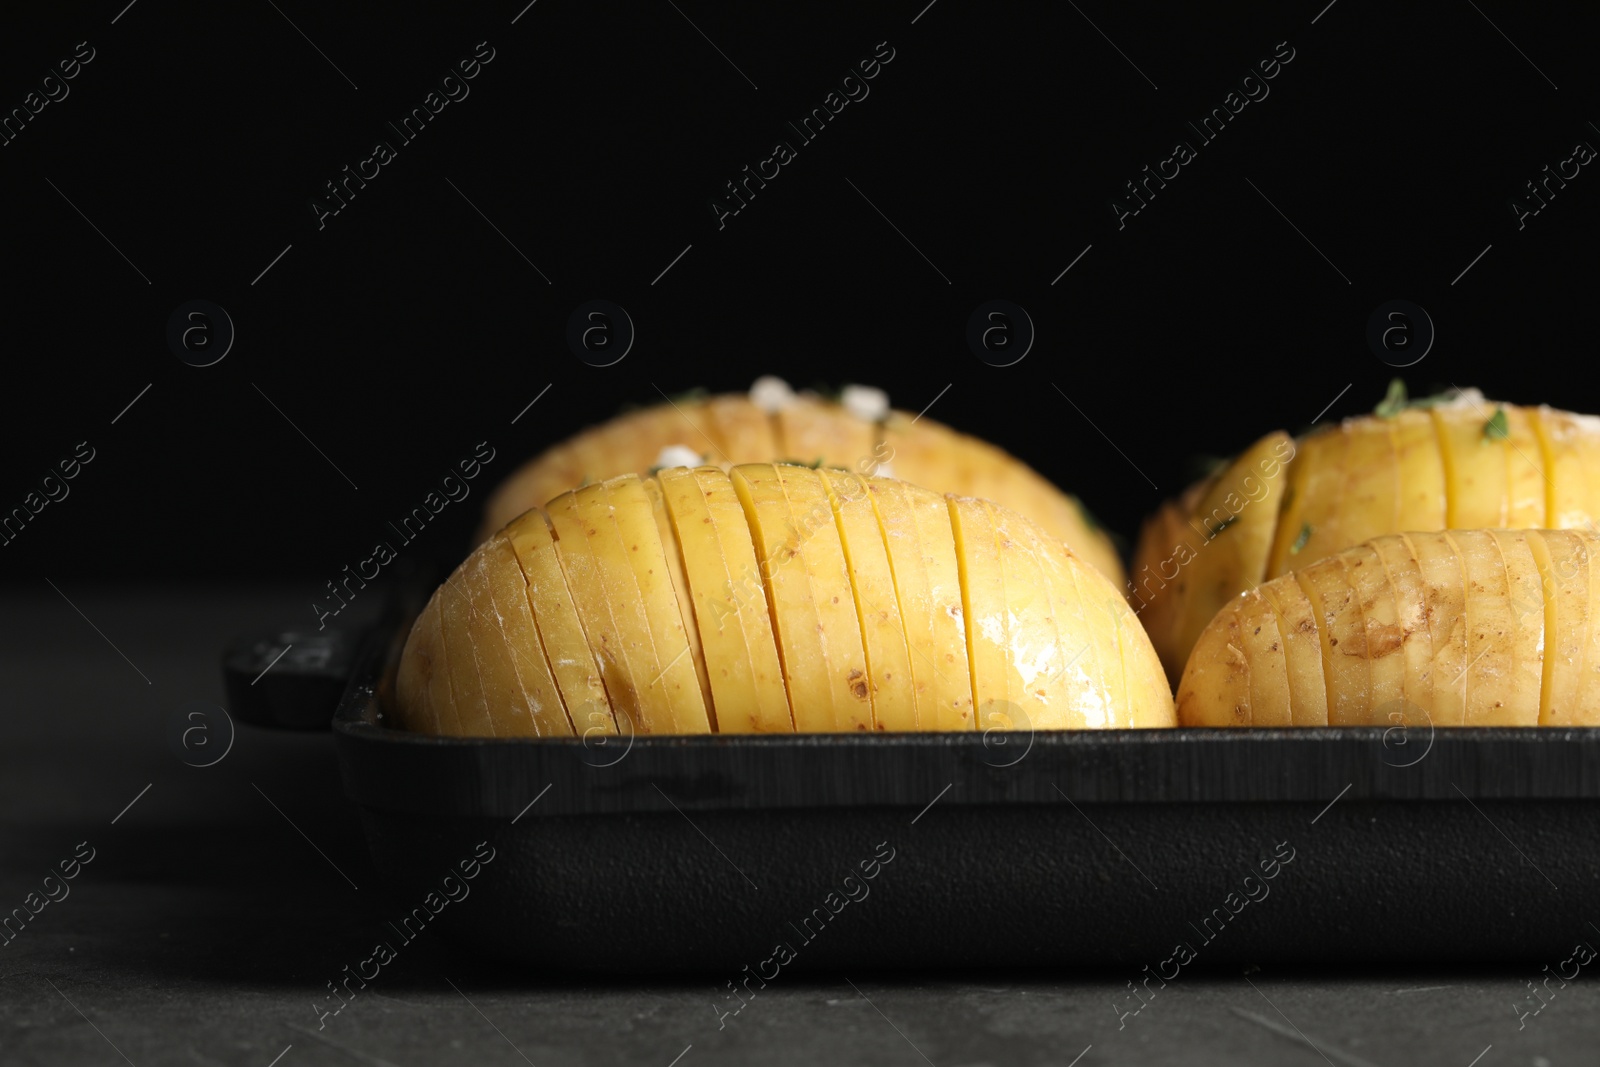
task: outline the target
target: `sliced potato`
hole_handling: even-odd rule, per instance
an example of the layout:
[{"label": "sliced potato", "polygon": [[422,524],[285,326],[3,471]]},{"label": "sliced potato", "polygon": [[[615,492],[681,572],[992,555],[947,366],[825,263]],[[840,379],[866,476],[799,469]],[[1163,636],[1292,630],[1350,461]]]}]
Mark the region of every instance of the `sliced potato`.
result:
[{"label": "sliced potato", "polygon": [[[600,522],[611,521],[616,534],[616,542],[602,537],[594,543],[599,551],[613,547],[620,555],[610,563],[625,565],[631,571],[632,589],[647,626],[656,665],[655,673],[644,683],[652,695],[645,706],[656,706],[655,695],[659,692],[666,719],[647,718],[641,731],[679,734],[710,732],[711,726],[690,637],[692,621],[686,624],[669,558],[669,546],[663,544],[654,504],[637,475],[624,475],[601,483],[604,513],[598,504],[591,513]],[[677,556],[676,544],[670,545],[670,555]]]},{"label": "sliced potato", "polygon": [[[1312,625],[1321,641],[1323,684],[1330,725],[1420,725],[1423,719],[1436,726],[1600,725],[1600,700],[1591,681],[1600,648],[1599,592],[1591,563],[1600,536],[1589,532],[1493,529],[1386,535],[1263,584],[1260,601],[1247,596],[1221,611],[1199,640],[1179,686],[1178,713],[1185,725],[1262,724],[1252,712],[1250,674],[1242,669],[1241,639],[1283,592],[1306,591],[1316,612]],[[1282,658],[1290,679],[1289,712],[1296,723],[1316,718],[1301,714],[1318,701],[1309,680],[1311,658],[1286,645]]]},{"label": "sliced potato", "polygon": [[704,657],[716,712],[716,731],[726,733],[761,732],[792,732],[794,727],[772,625],[751,536],[742,507],[727,477],[712,468],[677,468],[660,471],[660,488],[683,554],[685,576],[700,636],[700,653]]},{"label": "sliced potato", "polygon": [[[604,685],[602,668],[587,638],[558,555],[550,523],[545,513],[538,510],[527,512],[506,528],[505,535],[524,574],[526,600],[551,673],[575,734],[586,738],[614,735],[620,732]],[[623,721],[623,731],[633,733],[632,721]],[[524,638],[518,649],[531,649]]]},{"label": "sliced potato", "polygon": [[899,481],[789,465],[751,464],[724,473],[715,467],[675,468],[650,481],[626,475],[558,496],[544,512],[530,511],[477,551],[435,595],[412,630],[400,664],[395,717],[406,728],[469,736],[571,736],[602,708],[622,730],[666,734],[786,730],[1035,729],[1175,726],[1172,700],[1153,650],[1115,586],[1034,523],[986,501],[943,497]]},{"label": "sliced potato", "polygon": [[915,693],[917,729],[925,730],[965,730],[974,728],[973,700],[959,568],[946,501],[939,495],[901,481],[874,478],[867,482],[888,550],[909,651]]},{"label": "sliced potato", "polygon": [[[825,489],[808,468],[763,464],[735,467],[731,477],[754,535],[758,559],[763,560],[764,580],[797,731],[809,733],[872,728],[870,694],[866,679],[865,653],[850,591],[849,578]],[[813,477],[809,487],[799,474],[802,470]]]},{"label": "sliced potato", "polygon": [[477,651],[485,698],[498,723],[496,733],[503,736],[571,736],[574,732],[537,633],[527,597],[526,580],[507,539],[496,536],[478,553],[479,571],[471,592],[473,608],[473,642]]},{"label": "sliced potato", "polygon": [[701,400],[681,399],[626,413],[554,446],[513,472],[488,498],[478,536],[480,543],[529,508],[540,507],[562,492],[626,473],[646,473],[658,465],[663,448],[678,444],[724,469],[737,464],[769,462],[818,463],[866,476],[893,476],[945,493],[989,498],[1034,520],[1119,585],[1124,581],[1123,566],[1108,536],[1094,524],[1080,504],[1023,463],[997,447],[944,426],[927,416],[888,410],[881,419],[809,393],[790,395],[767,411],[754,402],[752,394],[728,394]]},{"label": "sliced potato", "polygon": [[907,639],[887,549],[865,480],[850,473],[828,470],[821,472],[829,496],[851,580],[853,596],[863,636],[875,729],[905,731],[917,729],[914,683]]}]

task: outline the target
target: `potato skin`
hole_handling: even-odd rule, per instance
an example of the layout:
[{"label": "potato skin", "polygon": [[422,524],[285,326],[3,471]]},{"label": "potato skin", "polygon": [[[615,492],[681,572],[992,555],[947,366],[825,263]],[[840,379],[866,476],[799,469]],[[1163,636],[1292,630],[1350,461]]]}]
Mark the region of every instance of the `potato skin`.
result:
[{"label": "potato skin", "polygon": [[[1369,540],[1263,584],[1226,605],[1200,635],[1177,689],[1179,723],[1194,726],[1284,725],[1321,722],[1333,725],[1600,725],[1600,694],[1595,683],[1600,664],[1600,592],[1592,563],[1600,546],[1600,535],[1583,531],[1494,529],[1390,535]],[[1314,610],[1300,613],[1296,629],[1315,637],[1319,655],[1274,639],[1291,615],[1277,606],[1308,600]]]},{"label": "potato skin", "polygon": [[[457,736],[583,735],[596,682],[620,732],[672,734],[760,730],[1042,729],[1176,726],[1171,694],[1154,650],[1114,584],[1035,524],[988,501],[936,494],[888,478],[861,478],[784,463],[668,472],[665,482],[625,475],[558,496],[542,511],[530,511],[473,553],[436,593],[413,628],[399,663],[396,718],[404,728]],[[756,675],[766,678],[770,716],[753,707]],[[736,622],[745,611],[771,620],[771,627]],[[489,623],[514,609],[521,629]]]},{"label": "potato skin", "polygon": [[[1200,630],[1223,601],[1259,584],[1374,537],[1402,532],[1484,528],[1596,529],[1600,519],[1600,419],[1542,407],[1522,407],[1485,400],[1473,389],[1451,401],[1392,414],[1353,417],[1292,441],[1282,432],[1264,437],[1216,476],[1165,505],[1144,525],[1129,582],[1130,597],[1172,679],[1178,678]],[[1266,441],[1288,444],[1281,474],[1271,479],[1271,500],[1218,511],[1217,501],[1233,493],[1237,502],[1249,499],[1244,478],[1257,474]],[[1240,543],[1264,535],[1271,543],[1264,557],[1254,548],[1219,567],[1213,550],[1241,532]],[[1217,516],[1237,515],[1220,535],[1211,536]]]},{"label": "potato skin", "polygon": [[820,463],[865,475],[875,475],[880,463],[888,463],[893,477],[940,492],[990,499],[1033,520],[1119,586],[1125,581],[1122,563],[1108,535],[1091,522],[1081,504],[1024,463],[998,447],[916,414],[891,409],[880,422],[868,422],[837,403],[802,394],[770,417],[743,394],[724,394],[701,400],[684,400],[628,412],[552,447],[517,469],[490,495],[476,541],[481,542],[521,514],[581,485],[628,473],[645,474],[666,446],[683,445],[705,456],[707,462],[721,466],[767,462]]}]

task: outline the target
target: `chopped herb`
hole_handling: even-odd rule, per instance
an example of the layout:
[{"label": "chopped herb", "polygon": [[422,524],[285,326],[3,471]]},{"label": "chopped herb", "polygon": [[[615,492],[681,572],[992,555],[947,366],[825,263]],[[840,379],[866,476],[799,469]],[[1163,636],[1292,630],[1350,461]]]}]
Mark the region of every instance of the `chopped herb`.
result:
[{"label": "chopped herb", "polygon": [[1299,553],[1304,549],[1310,538],[1313,531],[1312,525],[1306,522],[1302,527],[1299,533],[1290,547],[1290,554],[1295,555]]},{"label": "chopped herb", "polygon": [[672,395],[669,399],[676,404],[696,403],[705,400],[711,395],[704,386],[696,386],[677,394]]},{"label": "chopped herb", "polygon": [[823,467],[825,458],[824,456],[818,456],[812,463],[808,464],[812,469],[820,469]]},{"label": "chopped herb", "polygon": [[648,468],[646,473],[648,477],[652,477],[656,475],[665,468],[658,465],[656,466],[652,466]]},{"label": "chopped herb", "polygon": [[581,489],[586,487],[591,484],[592,478],[586,474],[580,484],[575,488]]},{"label": "chopped herb", "polygon": [[809,390],[824,400],[836,403],[840,402],[842,395],[843,387],[833,387],[823,382],[814,382]]},{"label": "chopped herb", "polygon": [[1240,516],[1236,514],[1232,514],[1211,530],[1210,537],[1214,538],[1226,529],[1240,520]]},{"label": "chopped herb", "polygon": [[1384,418],[1393,418],[1408,407],[1408,396],[1404,380],[1398,377],[1391,380],[1384,398],[1374,409],[1374,414]]},{"label": "chopped herb", "polygon": [[1483,429],[1483,436],[1486,441],[1506,440],[1509,436],[1509,428],[1506,414],[1503,406],[1497,408],[1493,416],[1485,422]]},{"label": "chopped herb", "polygon": [[1407,410],[1425,410],[1456,400],[1460,394],[1458,390],[1452,388],[1414,399],[1408,398],[1407,391],[1402,379],[1396,378],[1391,380],[1384,399],[1374,408],[1374,414],[1384,418],[1392,418]]}]

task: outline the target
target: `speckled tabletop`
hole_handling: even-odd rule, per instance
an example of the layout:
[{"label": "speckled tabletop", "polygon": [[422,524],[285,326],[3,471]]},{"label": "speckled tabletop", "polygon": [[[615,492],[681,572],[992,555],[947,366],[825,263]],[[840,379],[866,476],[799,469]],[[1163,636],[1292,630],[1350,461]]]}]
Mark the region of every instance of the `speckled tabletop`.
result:
[{"label": "speckled tabletop", "polygon": [[[0,622],[4,710],[0,729],[0,902],[30,916],[12,923],[0,951],[0,1064],[397,1064],[617,1064],[690,1067],[706,1064],[1135,1064],[1538,1065],[1594,1064],[1600,1043],[1600,997],[1586,971],[1565,984],[1530,967],[1453,970],[1189,969],[1145,1001],[1129,992],[1125,974],[851,974],[771,983],[734,1015],[717,983],[526,975],[421,937],[334,1016],[326,981],[370,949],[370,917],[383,900],[354,813],[344,799],[329,737],[240,728],[220,759],[176,746],[195,703],[223,704],[217,658],[226,638],[303,614],[301,601],[273,591],[78,593],[72,606],[47,591],[43,597],[8,597]],[[209,723],[217,746],[226,728]]]}]

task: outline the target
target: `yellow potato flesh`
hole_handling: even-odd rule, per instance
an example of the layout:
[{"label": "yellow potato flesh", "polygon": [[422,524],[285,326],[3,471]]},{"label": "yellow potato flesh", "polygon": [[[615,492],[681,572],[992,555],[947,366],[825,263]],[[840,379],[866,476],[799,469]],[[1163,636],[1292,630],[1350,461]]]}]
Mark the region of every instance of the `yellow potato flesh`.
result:
[{"label": "yellow potato flesh", "polygon": [[1089,520],[1079,503],[1015,457],[977,438],[956,432],[930,418],[892,410],[879,422],[868,421],[841,405],[806,393],[769,415],[744,394],[727,394],[700,400],[682,399],[628,412],[557,445],[512,472],[489,496],[477,537],[480,543],[530,508],[541,507],[562,492],[627,473],[645,473],[658,464],[662,448],[680,444],[719,467],[760,462],[817,462],[870,477],[887,461],[895,477],[942,492],[985,497],[1033,519],[1119,585],[1125,580],[1119,556],[1109,537]]},{"label": "yellow potato flesh", "polygon": [[790,732],[794,729],[771,620],[745,512],[726,476],[711,469],[676,468],[659,472],[661,491],[683,552],[685,576],[689,587],[717,715],[716,730],[723,733]]},{"label": "yellow potato flesh", "polygon": [[559,737],[596,732],[589,720],[604,714],[603,731],[654,733],[948,729],[1035,730],[1176,725],[1172,700],[1156,656],[1131,610],[1110,581],[1031,521],[983,500],[946,497],[895,480],[787,465],[754,464],[725,473],[716,467],[676,468],[648,481],[626,475],[558,496],[545,512],[527,512],[483,546],[437,591],[413,628],[398,671],[395,720],[406,728],[460,736]]},{"label": "yellow potato flesh", "polygon": [[[695,671],[701,692],[701,703],[713,731],[717,730],[714,698],[708,676],[708,660],[703,649],[695,615],[695,605],[688,586],[683,549],[663,499],[661,485],[657,479],[649,479],[639,483],[650,501],[673,592],[673,604],[678,609],[677,624],[681,628],[688,645],[689,659]],[[672,621],[669,612],[666,620]]]},{"label": "yellow potato flesh", "polygon": [[596,500],[587,511],[597,523],[610,522],[615,538],[600,536],[592,543],[598,554],[616,553],[603,560],[617,580],[609,589],[638,607],[635,613],[620,607],[614,611],[620,624],[632,627],[634,619],[642,620],[650,653],[637,661],[656,665],[650,675],[642,680],[645,694],[642,733],[708,733],[711,727],[685,625],[652,504],[638,477],[628,475],[608,480],[588,493]]},{"label": "yellow potato flesh", "polygon": [[863,636],[875,729],[906,731],[917,729],[914,681],[906,633],[885,542],[864,480],[850,473],[829,470],[821,472],[829,496],[851,580],[852,592]]},{"label": "yellow potato flesh", "polygon": [[[535,629],[573,730],[578,736],[587,738],[618,734],[618,726],[605,689],[602,668],[587,639],[557,552],[551,526],[544,512],[529,511],[506,528],[505,533],[524,575],[526,598]],[[525,642],[521,646],[531,659],[531,645]],[[624,724],[630,734],[633,728],[630,722]]]},{"label": "yellow potato flesh", "polygon": [[472,611],[470,587],[474,582],[468,571],[475,568],[476,557],[470,557],[441,586],[439,623],[445,643],[446,660],[449,666],[452,701],[458,721],[454,732],[460,736],[490,737],[495,734],[472,639]]},{"label": "yellow potato flesh", "polygon": [[472,639],[477,653],[484,694],[497,736],[571,736],[573,732],[536,631],[526,593],[526,581],[508,542],[500,536],[487,543],[478,555],[478,572],[472,586]]},{"label": "yellow potato flesh", "polygon": [[874,479],[867,482],[890,558],[908,644],[915,695],[918,730],[962,730],[973,729],[972,694],[958,565],[945,498],[898,480]]},{"label": "yellow potato flesh", "polygon": [[548,505],[559,559],[589,648],[593,651],[621,733],[648,733],[670,729],[673,717],[662,690],[650,684],[660,670],[644,609],[629,565],[602,496],[595,485],[574,494],[557,497]]},{"label": "yellow potato flesh", "polygon": [[1171,618],[1178,623],[1177,631],[1153,639],[1172,679],[1179,677],[1188,651],[1209,619],[1242,590],[1257,585],[1266,568],[1278,522],[1278,512],[1286,482],[1279,456],[1294,447],[1285,433],[1273,433],[1259,440],[1216,476],[1195,507],[1185,532],[1194,535],[1170,559],[1180,572],[1172,590],[1162,598],[1172,601]]},{"label": "yellow potato flesh", "polygon": [[[1377,538],[1261,586],[1262,601],[1282,604],[1285,590],[1308,593],[1324,660],[1321,673],[1288,646],[1283,656],[1290,680],[1290,711],[1296,723],[1302,722],[1300,698],[1310,692],[1307,675],[1320,673],[1332,725],[1473,726],[1600,725],[1600,695],[1592,680],[1600,661],[1600,615],[1594,610],[1600,591],[1591,562],[1600,537],[1586,532],[1488,529],[1393,535]],[[1241,721],[1234,712],[1249,684],[1234,667],[1240,626],[1248,631],[1263,613],[1248,596],[1221,612],[1200,639],[1179,687],[1178,707],[1185,724],[1221,724]]]},{"label": "yellow potato flesh", "polygon": [[[825,490],[809,469],[765,464],[736,467],[731,476],[754,535],[757,557],[764,561],[766,589],[796,728],[803,733],[872,728],[871,708],[860,629],[851,597],[849,579]],[[797,472],[813,476],[809,487]]]},{"label": "yellow potato flesh", "polygon": [[777,446],[781,457],[795,463],[825,465],[855,471],[864,469],[870,473],[874,466],[873,455],[877,434],[875,425],[856,417],[838,405],[807,396],[800,396],[776,413]]},{"label": "yellow potato flesh", "polygon": [[1446,527],[1446,497],[1444,469],[1433,420],[1427,411],[1405,410],[1393,418],[1395,452],[1398,469],[1399,511],[1395,526],[1374,532],[1373,536],[1413,530],[1436,530]]}]

